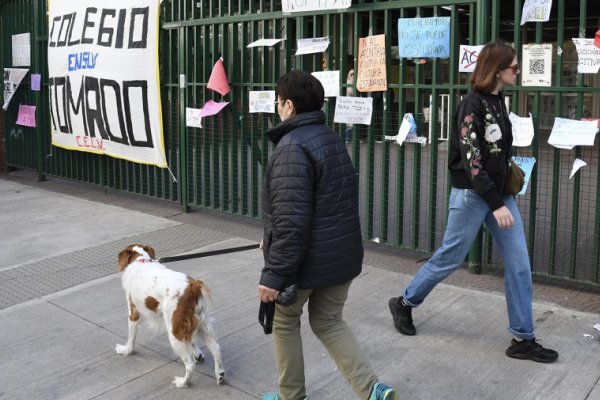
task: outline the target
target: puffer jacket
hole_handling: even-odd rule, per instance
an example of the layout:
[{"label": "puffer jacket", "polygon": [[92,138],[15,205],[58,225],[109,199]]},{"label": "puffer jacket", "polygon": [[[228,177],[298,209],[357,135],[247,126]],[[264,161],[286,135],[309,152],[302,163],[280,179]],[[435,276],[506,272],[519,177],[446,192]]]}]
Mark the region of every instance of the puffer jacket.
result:
[{"label": "puffer jacket", "polygon": [[453,132],[450,144],[448,165],[451,173],[452,185],[457,188],[472,189],[485,200],[492,211],[505,205],[502,199],[505,176],[511,156],[512,139],[512,127],[504,103],[502,94],[497,95],[475,91],[471,91],[463,99],[454,115]]},{"label": "puffer jacket", "polygon": [[358,209],[358,179],[346,148],[339,137],[325,124],[325,115],[321,110],[294,115],[268,131],[267,135],[276,146],[268,161],[262,195],[262,207],[264,222],[264,253],[265,263],[260,280],[260,284],[279,290],[297,282],[299,289],[311,289],[344,283],[356,277],[362,270],[363,250]]}]

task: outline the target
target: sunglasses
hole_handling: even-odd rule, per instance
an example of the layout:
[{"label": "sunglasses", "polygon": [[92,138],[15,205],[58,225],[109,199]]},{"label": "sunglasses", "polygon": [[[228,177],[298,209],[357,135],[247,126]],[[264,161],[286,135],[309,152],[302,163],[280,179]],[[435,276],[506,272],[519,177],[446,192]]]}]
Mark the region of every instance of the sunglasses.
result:
[{"label": "sunglasses", "polygon": [[504,68],[507,69],[511,69],[515,75],[518,71],[520,71],[519,64],[517,64]]}]

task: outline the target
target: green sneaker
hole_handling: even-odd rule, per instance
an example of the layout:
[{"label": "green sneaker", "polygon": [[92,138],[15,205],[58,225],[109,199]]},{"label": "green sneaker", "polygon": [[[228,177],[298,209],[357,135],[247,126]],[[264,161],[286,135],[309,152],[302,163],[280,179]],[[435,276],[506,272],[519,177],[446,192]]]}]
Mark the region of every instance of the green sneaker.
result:
[{"label": "green sneaker", "polygon": [[369,400],[398,400],[398,396],[395,390],[380,382],[374,384]]},{"label": "green sneaker", "polygon": [[[272,393],[268,392],[262,394],[261,400],[280,400],[278,393]],[[305,396],[304,400],[309,400],[309,398]]]}]

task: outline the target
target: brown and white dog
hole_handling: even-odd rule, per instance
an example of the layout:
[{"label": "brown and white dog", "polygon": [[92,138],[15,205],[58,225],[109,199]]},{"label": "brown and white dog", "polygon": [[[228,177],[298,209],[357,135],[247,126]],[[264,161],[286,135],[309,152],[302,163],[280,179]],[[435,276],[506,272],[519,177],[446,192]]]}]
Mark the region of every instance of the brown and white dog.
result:
[{"label": "brown and white dog", "polygon": [[173,383],[179,388],[186,387],[191,377],[195,363],[203,361],[204,356],[196,339],[201,339],[211,352],[214,360],[217,384],[223,383],[225,373],[222,363],[220,347],[207,312],[209,289],[202,281],[193,279],[185,274],[171,270],[155,260],[155,250],[150,246],[132,243],[118,254],[119,270],[123,272],[122,281],[129,307],[129,327],[128,340],[125,345],[116,345],[116,353],[126,355],[132,353],[138,325],[142,321],[157,330],[164,324],[173,350],[182,360],[186,369],[185,377],[174,377]]}]

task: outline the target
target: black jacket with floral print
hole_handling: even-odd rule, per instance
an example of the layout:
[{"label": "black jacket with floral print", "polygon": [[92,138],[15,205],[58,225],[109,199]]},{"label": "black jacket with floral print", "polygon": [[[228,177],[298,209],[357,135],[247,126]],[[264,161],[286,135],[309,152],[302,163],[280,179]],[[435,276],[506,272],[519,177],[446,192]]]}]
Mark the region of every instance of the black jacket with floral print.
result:
[{"label": "black jacket with floral print", "polygon": [[450,170],[453,186],[459,188],[472,189],[485,200],[492,211],[504,206],[502,196],[505,177],[510,158],[513,138],[511,124],[503,100],[502,94],[497,95],[475,91],[471,91],[463,99],[459,105],[454,117],[453,132],[450,143],[449,158],[448,166]]}]

